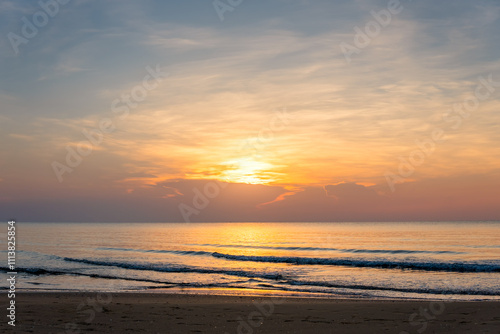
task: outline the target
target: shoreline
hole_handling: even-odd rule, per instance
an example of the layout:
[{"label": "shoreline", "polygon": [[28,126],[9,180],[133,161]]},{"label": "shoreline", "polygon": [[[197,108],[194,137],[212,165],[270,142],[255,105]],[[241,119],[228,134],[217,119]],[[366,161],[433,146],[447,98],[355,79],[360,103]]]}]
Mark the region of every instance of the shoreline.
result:
[{"label": "shoreline", "polygon": [[[173,333],[315,333],[413,333],[424,332],[455,333],[468,332],[497,333],[500,323],[500,301],[448,301],[381,299],[340,299],[281,297],[265,297],[144,292],[123,292],[117,293],[95,292],[17,292],[16,297],[16,332],[31,333],[79,333],[89,331],[100,333],[116,332]],[[1,303],[2,307],[6,306],[6,298]]]},{"label": "shoreline", "polygon": [[[232,287],[228,288],[215,287],[211,288],[197,288],[191,287],[187,288],[171,287],[173,288],[157,287],[139,290],[134,289],[130,290],[93,290],[30,289],[17,289],[17,293],[22,294],[41,294],[45,293],[50,294],[64,293],[73,294],[87,293],[138,294],[142,295],[153,294],[185,295],[204,296],[227,296],[232,297],[271,298],[309,299],[314,300],[342,300],[387,301],[433,301],[449,303],[450,302],[500,302],[500,296],[496,295],[460,295],[436,294],[415,294],[415,296],[392,296],[368,295],[341,293],[335,294],[331,293],[295,291],[267,289],[237,288]],[[450,296],[455,296],[455,299],[450,299]],[[470,297],[465,299],[464,296]]]}]

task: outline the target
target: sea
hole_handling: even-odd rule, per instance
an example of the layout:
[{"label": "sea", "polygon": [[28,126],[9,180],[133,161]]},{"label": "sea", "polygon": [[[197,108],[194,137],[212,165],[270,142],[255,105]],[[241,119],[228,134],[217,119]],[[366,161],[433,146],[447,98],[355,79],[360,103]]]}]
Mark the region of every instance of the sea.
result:
[{"label": "sea", "polygon": [[[424,299],[457,300],[500,300],[500,222],[440,222],[286,223],[32,223],[16,222],[16,291],[84,291],[181,293],[225,295],[284,296],[311,298]],[[0,236],[0,275],[2,289],[7,289],[8,268],[7,263],[7,223]]]}]

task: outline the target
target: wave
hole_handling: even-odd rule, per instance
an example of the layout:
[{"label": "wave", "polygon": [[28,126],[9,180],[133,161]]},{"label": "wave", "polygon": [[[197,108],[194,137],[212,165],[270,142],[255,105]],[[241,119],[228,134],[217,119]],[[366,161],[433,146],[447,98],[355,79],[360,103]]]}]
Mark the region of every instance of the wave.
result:
[{"label": "wave", "polygon": [[[48,275],[65,275],[82,276],[94,278],[111,279],[115,279],[131,281],[138,281],[155,283],[170,284],[178,284],[176,283],[149,279],[135,278],[118,276],[97,274],[84,273],[72,271],[57,270],[51,269],[38,268],[24,267],[16,267],[16,272],[20,272],[29,274],[37,276]],[[5,273],[10,272],[9,268],[4,267],[0,267],[0,271]]]},{"label": "wave", "polygon": [[332,288],[361,290],[380,291],[426,294],[451,295],[476,295],[495,296],[500,295],[500,292],[485,290],[456,289],[449,289],[417,288],[402,288],[392,287],[376,286],[356,284],[339,284],[327,282],[291,280],[287,280],[286,284],[294,286],[308,286]]},{"label": "wave", "polygon": [[[259,283],[252,278],[269,278],[273,279],[272,284],[262,282],[256,285],[268,290],[270,289],[279,291],[300,292],[332,293],[336,295],[341,294],[363,294],[363,291],[380,291],[410,293],[444,295],[469,295],[500,296],[500,291],[461,289],[404,288],[355,284],[344,284],[321,281],[298,280],[272,275],[264,275],[240,271],[227,271],[184,267],[182,268],[152,268],[148,266],[133,264],[68,258],[65,260],[69,261],[104,266],[112,266],[136,270],[149,270],[165,272],[185,272],[208,273],[218,273],[245,277],[250,279],[245,281],[222,283],[180,282],[175,282],[145,278],[95,274],[38,268],[16,268],[17,272],[22,272],[34,275],[70,275],[81,276],[104,279],[111,279],[162,284],[159,286],[150,286],[149,289],[182,287],[191,288],[221,288],[256,289],[253,287],[247,287],[239,284],[251,282]],[[359,290],[347,292],[325,290],[325,288],[330,289]],[[10,268],[0,267],[0,271],[4,272],[8,272]],[[315,289],[300,289],[301,286]]]},{"label": "wave", "polygon": [[[163,253],[183,255],[210,256],[236,261],[246,261],[272,263],[286,263],[298,265],[320,265],[345,266],[367,268],[394,269],[402,269],[428,271],[461,272],[468,272],[472,273],[485,272],[500,272],[500,264],[493,264],[462,262],[422,262],[414,261],[378,260],[339,258],[335,259],[327,258],[295,257],[267,256],[253,256],[226,254],[217,252],[197,251],[169,250],[163,250],[159,249],[155,250],[123,248],[113,248],[108,247],[97,249],[102,250],[109,250],[152,253]],[[265,248],[294,250],[298,249],[305,250],[324,249],[326,248],[299,247],[251,246],[237,245],[232,246],[239,248]],[[168,270],[180,270],[176,272],[185,272],[187,267],[169,268]],[[398,252],[416,252],[418,251],[398,250],[392,250],[393,253]],[[373,252],[386,252],[386,250],[369,250]],[[224,274],[223,270],[217,270],[212,273],[220,273]],[[228,247],[232,245],[218,245],[221,247]],[[351,249],[349,251],[356,252],[361,250]],[[212,270],[210,269],[196,269],[199,270]],[[163,270],[167,271],[165,267]]]},{"label": "wave", "polygon": [[[63,275],[68,273],[64,271],[53,270],[38,268],[30,268],[16,267],[14,272],[19,272],[26,273],[34,275]],[[13,271],[6,267],[0,267],[0,271],[3,272],[8,273],[6,272],[11,272]]]},{"label": "wave", "polygon": [[302,257],[288,257],[266,256],[252,256],[224,254],[215,252],[211,255],[217,258],[224,258],[229,260],[242,261],[262,262],[269,263],[286,263],[300,265],[321,265],[344,266],[387,269],[404,269],[428,271],[463,272],[500,272],[500,265],[492,264],[467,263],[461,262],[411,262],[397,261],[375,260],[345,259],[314,258]]},{"label": "wave", "polygon": [[112,262],[95,260],[71,258],[65,257],[64,260],[70,262],[75,262],[101,266],[112,266],[121,268],[134,270],[163,272],[176,273],[191,273],[214,274],[221,274],[233,276],[260,278],[278,280],[284,277],[280,274],[276,274],[260,273],[237,270],[211,269],[194,267],[180,266],[171,266],[147,264],[130,263],[122,262]]},{"label": "wave", "polygon": [[390,250],[386,249],[368,249],[346,248],[336,248],[320,247],[278,246],[267,246],[245,245],[232,245],[210,244],[201,244],[199,245],[191,245],[194,246],[208,246],[222,248],[231,248],[254,249],[284,250],[301,251],[332,251],[348,253],[358,253],[381,254],[450,254],[466,254],[465,252],[449,251],[444,251],[415,250],[395,249]]},{"label": "wave", "polygon": [[[462,254],[466,254],[465,252],[447,251],[436,251],[414,250],[408,250],[400,249],[396,250],[376,249],[349,249],[335,248],[313,247],[300,247],[296,246],[292,247],[286,246],[266,246],[244,245],[230,245],[208,244],[195,245],[198,246],[207,246],[221,248],[257,249],[281,250],[300,251],[334,251],[348,253],[386,254]],[[203,251],[168,250],[158,249],[138,249],[126,248],[104,247],[100,247],[95,250],[127,251],[128,252],[157,253],[164,253],[182,255],[194,255],[209,256],[213,254],[213,252]]]},{"label": "wave", "polygon": [[99,250],[103,250],[122,251],[133,252],[154,253],[164,253],[182,255],[212,255],[213,252],[199,251],[193,251],[171,250],[164,250],[154,249],[150,250],[144,249],[119,248],[108,247],[100,247],[95,249]]},{"label": "wave", "polygon": [[[151,289],[181,287],[210,288],[211,287],[231,287],[229,283],[216,283],[174,282],[169,281],[144,278],[140,278],[117,276],[111,275],[93,274],[70,271],[65,271],[40,268],[29,268],[17,267],[16,272],[26,273],[37,276],[50,275],[62,275],[83,276],[93,278],[121,280],[162,284],[159,286],[150,286],[147,288]],[[10,272],[10,269],[6,267],[0,267],[0,271],[5,273]],[[44,284],[43,282],[38,284]]]}]

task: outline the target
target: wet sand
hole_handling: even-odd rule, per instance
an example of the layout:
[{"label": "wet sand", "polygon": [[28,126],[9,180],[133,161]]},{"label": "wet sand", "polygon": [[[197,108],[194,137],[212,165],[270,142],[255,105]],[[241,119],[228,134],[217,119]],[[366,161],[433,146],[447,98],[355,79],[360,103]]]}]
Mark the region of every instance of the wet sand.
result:
[{"label": "wet sand", "polygon": [[[16,322],[15,331],[7,324],[8,318],[3,316],[2,332],[24,333],[173,333],[370,333],[500,333],[500,302],[445,302],[386,300],[352,300],[251,297],[153,293],[59,293],[17,293],[16,298]],[[5,295],[1,304],[5,315],[8,300]]]}]

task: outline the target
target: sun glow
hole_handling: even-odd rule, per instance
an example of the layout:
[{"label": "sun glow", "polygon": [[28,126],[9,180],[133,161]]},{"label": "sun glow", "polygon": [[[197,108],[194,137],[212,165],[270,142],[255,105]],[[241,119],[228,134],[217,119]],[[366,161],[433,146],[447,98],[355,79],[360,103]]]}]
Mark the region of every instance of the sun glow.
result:
[{"label": "sun glow", "polygon": [[226,162],[228,169],[221,173],[221,177],[225,182],[254,184],[266,184],[275,181],[274,175],[275,173],[271,171],[274,166],[265,162],[256,161],[251,158],[243,158]]}]

